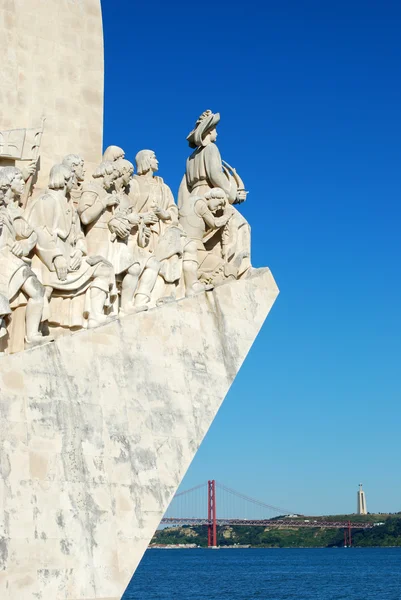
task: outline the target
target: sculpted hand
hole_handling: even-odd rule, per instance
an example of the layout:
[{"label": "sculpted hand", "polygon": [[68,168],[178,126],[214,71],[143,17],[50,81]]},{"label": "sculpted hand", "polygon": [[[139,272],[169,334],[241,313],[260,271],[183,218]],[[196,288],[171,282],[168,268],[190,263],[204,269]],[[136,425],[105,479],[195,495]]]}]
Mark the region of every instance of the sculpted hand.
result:
[{"label": "sculpted hand", "polygon": [[151,211],[151,212],[144,213],[141,215],[145,225],[149,225],[157,223],[159,219],[155,212]]},{"label": "sculpted hand", "polygon": [[29,177],[33,176],[36,171],[37,166],[36,161],[31,161],[27,166],[22,169],[23,178],[25,182],[29,179]]},{"label": "sculpted hand", "polygon": [[227,223],[231,217],[231,214],[227,215],[223,215],[222,217],[216,218],[216,226],[219,228],[224,227]]},{"label": "sculpted hand", "polygon": [[119,205],[120,201],[120,200],[117,194],[108,194],[105,201],[105,205],[106,207],[110,207]]},{"label": "sculpted hand", "polygon": [[165,221],[170,219],[170,214],[165,210],[158,206],[157,205],[154,209],[154,211],[157,217],[162,220]]},{"label": "sculpted hand", "polygon": [[65,256],[58,256],[54,259],[54,263],[57,275],[59,280],[64,282],[67,278],[67,274],[68,270],[67,267],[67,263],[64,257]]},{"label": "sculpted hand", "polygon": [[70,268],[75,271],[79,269],[82,263],[82,258],[83,254],[81,250],[77,248],[71,258]]},{"label": "sculpted hand", "polygon": [[16,256],[19,257],[23,256],[24,252],[24,250],[23,246],[20,241],[15,241],[12,246],[11,248],[11,252]]},{"label": "sculpted hand", "polygon": [[37,165],[36,166],[36,161],[32,161],[26,168],[26,171],[30,174],[28,175],[33,175],[35,173]]},{"label": "sculpted hand", "polygon": [[130,228],[127,222],[116,218],[114,218],[110,220],[109,224],[109,228],[111,232],[116,234],[118,237],[123,238],[127,237],[127,236],[130,232]]},{"label": "sculpted hand", "polygon": [[236,199],[238,203],[241,203],[246,200],[248,192],[246,190],[240,189],[237,192],[237,194]]}]

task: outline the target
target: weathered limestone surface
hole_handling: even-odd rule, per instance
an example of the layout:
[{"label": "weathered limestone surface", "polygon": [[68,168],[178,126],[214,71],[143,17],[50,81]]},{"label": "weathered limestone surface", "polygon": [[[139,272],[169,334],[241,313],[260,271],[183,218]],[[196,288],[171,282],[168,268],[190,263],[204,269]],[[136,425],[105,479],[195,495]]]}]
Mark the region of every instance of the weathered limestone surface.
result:
[{"label": "weathered limestone surface", "polygon": [[84,156],[90,174],[100,161],[102,153],[104,62],[103,55],[103,35],[100,0],[5,0],[0,3],[0,38],[2,42],[2,54],[0,100],[0,130],[40,127],[42,116],[47,117],[41,147],[41,169],[37,187],[46,188],[50,168],[67,154],[74,152]]},{"label": "weathered limestone surface", "polygon": [[63,337],[54,342],[22,353],[0,357],[0,600],[65,600],[120,599],[150,539],[197,450],[278,294],[278,290],[269,269],[259,269],[247,278],[222,285],[214,290],[144,313],[128,316],[95,329]]}]

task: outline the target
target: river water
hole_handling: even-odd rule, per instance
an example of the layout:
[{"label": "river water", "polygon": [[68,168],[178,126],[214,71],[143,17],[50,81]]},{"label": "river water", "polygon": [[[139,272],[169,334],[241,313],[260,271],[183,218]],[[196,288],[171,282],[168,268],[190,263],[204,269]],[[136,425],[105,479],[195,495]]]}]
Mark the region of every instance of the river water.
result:
[{"label": "river water", "polygon": [[243,549],[209,550],[205,549],[191,550],[148,550],[122,600],[339,600],[401,600],[401,548],[340,548],[336,549]]}]

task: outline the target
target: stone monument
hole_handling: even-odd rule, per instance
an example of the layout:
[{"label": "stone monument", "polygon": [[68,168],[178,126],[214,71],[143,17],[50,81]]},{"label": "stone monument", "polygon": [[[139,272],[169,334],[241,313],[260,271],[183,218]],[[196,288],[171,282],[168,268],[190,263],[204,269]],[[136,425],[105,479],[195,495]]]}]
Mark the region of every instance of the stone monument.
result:
[{"label": "stone monument", "polygon": [[[279,292],[269,268],[255,269],[251,266],[250,227],[236,207],[248,197],[238,172],[222,160],[216,142],[219,113],[204,111],[187,139],[192,149],[176,203],[170,188],[157,173],[159,165],[154,151],[140,149],[135,158],[136,171],[121,148],[111,145],[101,157],[103,82],[102,30],[99,0],[60,0],[53,2],[9,0],[0,12],[10,67],[1,98],[0,186],[0,600],[119,600],[276,298]],[[38,61],[29,57],[22,31],[28,32]],[[21,81],[20,95],[13,97],[17,72]],[[85,168],[93,178],[85,182]]]}]

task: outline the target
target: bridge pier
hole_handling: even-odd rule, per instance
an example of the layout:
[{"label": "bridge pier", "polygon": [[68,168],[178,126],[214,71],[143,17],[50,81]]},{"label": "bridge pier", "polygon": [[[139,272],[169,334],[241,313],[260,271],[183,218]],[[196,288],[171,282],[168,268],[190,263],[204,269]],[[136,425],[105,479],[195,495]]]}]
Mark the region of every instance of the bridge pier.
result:
[{"label": "bridge pier", "polygon": [[344,547],[352,547],[352,530],[351,523],[349,520],[346,528],[344,528]]}]

